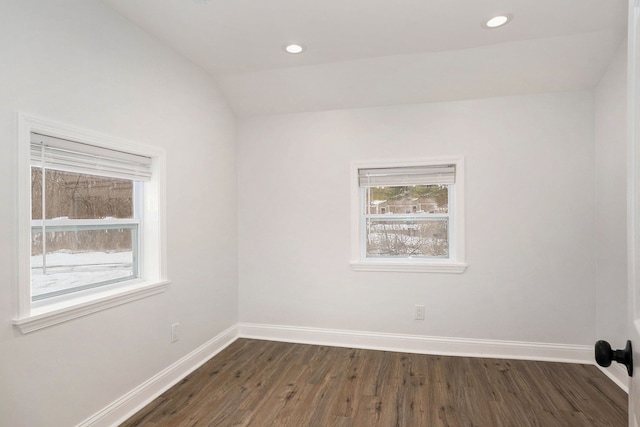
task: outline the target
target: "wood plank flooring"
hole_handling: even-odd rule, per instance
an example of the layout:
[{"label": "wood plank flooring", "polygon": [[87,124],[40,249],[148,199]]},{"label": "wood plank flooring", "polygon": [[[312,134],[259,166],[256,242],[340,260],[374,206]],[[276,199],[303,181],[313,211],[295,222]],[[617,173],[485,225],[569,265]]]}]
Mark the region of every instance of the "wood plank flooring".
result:
[{"label": "wood plank flooring", "polygon": [[360,427],[483,426],[527,427],[608,426],[627,426],[627,395],[594,366],[560,363],[422,355],[239,339],[175,386],[156,399],[122,425],[123,427],[198,426],[225,427],[230,426]]}]

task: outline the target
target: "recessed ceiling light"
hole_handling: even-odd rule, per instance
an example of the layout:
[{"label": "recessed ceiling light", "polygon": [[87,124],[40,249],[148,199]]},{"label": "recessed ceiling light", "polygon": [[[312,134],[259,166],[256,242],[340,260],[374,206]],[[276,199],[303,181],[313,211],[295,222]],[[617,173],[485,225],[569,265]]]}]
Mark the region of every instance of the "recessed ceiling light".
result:
[{"label": "recessed ceiling light", "polygon": [[304,47],[302,45],[298,44],[289,44],[284,47],[284,48],[287,53],[294,54],[299,54],[303,52],[304,51]]},{"label": "recessed ceiling light", "polygon": [[500,27],[505,25],[513,19],[513,15],[509,14],[500,14],[502,15],[497,15],[483,22],[482,26],[487,29],[491,29]]}]

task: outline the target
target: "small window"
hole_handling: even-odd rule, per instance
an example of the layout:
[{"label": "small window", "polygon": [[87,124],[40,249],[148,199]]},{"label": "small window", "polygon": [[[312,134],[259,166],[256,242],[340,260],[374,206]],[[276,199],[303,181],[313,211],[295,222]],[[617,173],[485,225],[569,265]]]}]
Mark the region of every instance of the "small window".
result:
[{"label": "small window", "polygon": [[[354,234],[354,259],[351,265],[357,270],[462,272],[466,266],[462,261],[463,248],[462,199],[462,159],[453,159],[449,162],[426,161],[422,163],[410,162],[398,165],[363,163],[354,164],[355,189],[354,208],[357,214],[357,230]],[[379,208],[383,203],[386,209],[384,211]]]},{"label": "small window", "polygon": [[164,210],[164,150],[135,144],[67,126],[19,115],[19,239],[18,318],[13,322],[25,333],[127,302],[164,291],[167,285],[162,214]]}]

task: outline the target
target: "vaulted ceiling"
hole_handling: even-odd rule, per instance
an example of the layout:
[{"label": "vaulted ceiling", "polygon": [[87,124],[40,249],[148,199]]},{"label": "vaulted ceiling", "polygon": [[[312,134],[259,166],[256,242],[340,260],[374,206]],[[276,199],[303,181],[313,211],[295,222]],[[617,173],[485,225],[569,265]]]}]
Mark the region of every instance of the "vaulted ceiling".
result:
[{"label": "vaulted ceiling", "polygon": [[[212,74],[235,112],[239,116],[458,100],[474,98],[585,89],[594,87],[626,35],[627,0],[230,0],[102,0],[107,4]],[[513,21],[501,28],[485,29],[481,25],[487,18],[500,13],[513,14]],[[285,54],[283,46],[292,42],[301,43],[306,49],[301,55]]]}]

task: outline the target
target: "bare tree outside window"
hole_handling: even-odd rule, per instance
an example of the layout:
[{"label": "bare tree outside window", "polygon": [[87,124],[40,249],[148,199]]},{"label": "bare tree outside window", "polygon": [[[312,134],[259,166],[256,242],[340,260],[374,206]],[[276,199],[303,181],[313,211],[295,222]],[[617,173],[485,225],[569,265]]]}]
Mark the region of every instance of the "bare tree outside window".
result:
[{"label": "bare tree outside window", "polygon": [[110,219],[134,219],[134,182],[129,180],[48,169],[43,170],[33,166],[31,188],[32,223],[41,225],[32,225],[32,296],[37,299],[40,295],[63,292],[68,289],[76,289],[99,283],[118,281],[134,277],[134,249],[137,232],[135,225],[120,225],[108,223]]},{"label": "bare tree outside window", "polygon": [[[45,174],[45,219],[93,219],[116,218],[133,218],[133,181],[46,169]],[[104,233],[86,233],[83,240],[66,232],[48,233],[46,245],[47,251],[66,250],[77,252],[98,250],[108,252],[131,249],[131,233]],[[42,219],[42,169],[32,167],[32,220]],[[34,241],[32,252],[41,252]]]}]

